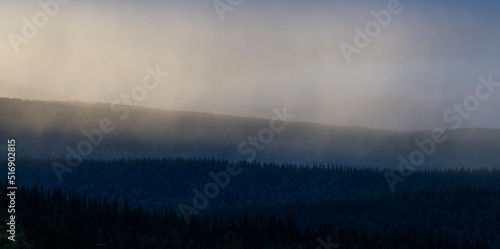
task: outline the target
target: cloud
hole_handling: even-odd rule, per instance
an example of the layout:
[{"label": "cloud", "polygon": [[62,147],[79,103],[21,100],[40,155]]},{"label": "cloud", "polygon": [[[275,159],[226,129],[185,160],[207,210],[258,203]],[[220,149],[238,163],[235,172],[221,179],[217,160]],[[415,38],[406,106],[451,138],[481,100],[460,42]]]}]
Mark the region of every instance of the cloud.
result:
[{"label": "cloud", "polygon": [[[371,95],[401,97],[419,99],[444,99],[467,94],[477,75],[493,72],[498,68],[500,55],[498,17],[490,13],[490,9],[498,9],[498,5],[473,7],[463,1],[459,7],[427,2],[402,2],[404,9],[379,36],[348,65],[338,46],[341,41],[352,43],[355,26],[363,27],[372,18],[368,11],[386,8],[387,0],[354,4],[347,1],[332,2],[316,1],[306,4],[301,1],[246,1],[232,12],[227,12],[225,21],[221,23],[210,1],[134,1],[101,3],[97,1],[71,2],[61,8],[59,12],[28,44],[22,45],[19,54],[15,54],[6,37],[9,32],[21,32],[23,15],[30,18],[40,9],[35,2],[22,2],[5,1],[0,4],[0,14],[10,21],[0,23],[0,33],[4,38],[0,46],[1,85],[8,86],[3,93],[15,97],[41,99],[40,95],[79,100],[109,102],[126,93],[141,80],[146,66],[159,64],[170,72],[169,79],[143,104],[168,109],[204,110],[208,105],[259,104],[298,104],[320,102],[331,102],[347,99],[351,101]],[[23,91],[26,87],[43,91]]]}]

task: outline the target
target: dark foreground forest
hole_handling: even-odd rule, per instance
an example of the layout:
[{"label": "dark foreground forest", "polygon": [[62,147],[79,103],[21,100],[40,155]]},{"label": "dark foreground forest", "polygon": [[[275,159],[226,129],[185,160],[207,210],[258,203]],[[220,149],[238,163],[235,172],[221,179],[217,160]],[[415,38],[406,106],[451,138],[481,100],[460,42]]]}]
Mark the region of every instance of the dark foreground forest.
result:
[{"label": "dark foreground forest", "polygon": [[[85,161],[61,182],[57,181],[50,165],[51,160],[39,159],[20,159],[18,164],[24,166],[18,181],[23,183],[18,190],[18,211],[17,245],[7,245],[2,237],[2,248],[222,248],[479,248],[500,248],[500,170],[478,170],[418,171],[397,186],[394,193],[389,190],[382,171],[371,169],[355,169],[343,166],[322,165],[317,166],[262,164],[241,162],[234,164],[242,171],[232,177],[214,198],[208,197],[203,187],[214,181],[209,172],[221,172],[229,162],[212,159],[189,159]],[[195,204],[196,190],[201,191],[210,202],[200,209],[200,199]],[[2,194],[2,208],[7,201],[7,195]],[[6,220],[6,210],[2,209],[2,220]],[[6,230],[4,221],[1,230]]]}]

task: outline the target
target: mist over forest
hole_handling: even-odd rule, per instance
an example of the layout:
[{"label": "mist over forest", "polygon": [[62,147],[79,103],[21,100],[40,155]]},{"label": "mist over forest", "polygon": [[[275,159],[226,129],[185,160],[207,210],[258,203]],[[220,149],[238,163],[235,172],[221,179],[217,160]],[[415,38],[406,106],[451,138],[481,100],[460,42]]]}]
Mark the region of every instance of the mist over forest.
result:
[{"label": "mist over forest", "polygon": [[[100,133],[102,142],[92,146],[90,153],[81,157],[91,159],[119,159],[133,157],[157,158],[170,157],[207,157],[224,158],[232,160],[245,160],[249,158],[261,162],[266,162],[304,164],[341,164],[356,167],[397,168],[402,162],[397,158],[402,155],[408,162],[410,153],[415,150],[428,151],[429,156],[424,155],[422,164],[419,168],[443,169],[452,168],[498,168],[497,153],[500,149],[500,129],[467,128],[455,130],[443,130],[442,136],[447,139],[441,143],[432,142],[433,130],[425,130],[412,132],[354,127],[333,126],[300,122],[292,122],[282,131],[274,135],[271,143],[265,144],[259,137],[260,128],[269,127],[269,119],[249,118],[193,112],[165,111],[140,107],[127,107],[126,111],[113,112],[109,104],[93,104],[78,102],[67,103],[59,102],[27,101],[16,99],[0,99],[2,106],[0,113],[5,118],[1,120],[0,136],[5,138],[9,136],[25,142],[18,148],[25,156],[36,157],[66,159],[78,155],[77,148],[80,142],[99,138],[96,132]],[[99,131],[102,119],[109,119],[114,129],[108,133]],[[290,109],[282,109],[278,112],[291,113]],[[256,138],[255,146],[250,143],[251,137]],[[126,118],[120,120],[121,114],[127,114]]]},{"label": "mist over forest", "polygon": [[152,248],[179,249],[358,249],[363,248],[386,249],[500,249],[500,71],[500,1],[325,0],[106,0],[4,0],[0,2],[0,165],[0,249],[148,249]]}]

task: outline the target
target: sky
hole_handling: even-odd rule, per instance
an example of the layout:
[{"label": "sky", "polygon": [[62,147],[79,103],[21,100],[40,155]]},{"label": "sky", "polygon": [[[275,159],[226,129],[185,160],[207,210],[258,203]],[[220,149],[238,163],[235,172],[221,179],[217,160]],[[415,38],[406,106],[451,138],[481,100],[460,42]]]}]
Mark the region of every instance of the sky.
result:
[{"label": "sky", "polygon": [[[189,110],[211,110],[217,113],[217,107],[227,105],[295,105],[361,101],[368,98],[394,97],[424,101],[444,101],[473,94],[478,76],[492,74],[494,79],[500,79],[500,1],[388,1],[384,0],[368,1],[299,1],[295,0],[279,1],[223,0],[219,2],[187,0],[141,1],[136,0],[116,1],[71,1],[57,4],[57,11],[51,6],[52,13],[32,37],[23,36],[24,17],[31,23],[47,13],[38,3],[54,3],[55,0],[28,1],[24,0],[8,1],[0,1],[0,97],[51,100],[75,100],[110,103],[137,87],[147,73],[146,67],[154,68],[158,65],[169,76],[137,104],[164,109]],[[363,48],[357,47],[354,41],[356,29],[365,30],[366,26],[376,20],[370,12],[387,13],[390,4],[398,4],[399,13],[390,13],[391,19],[385,26],[378,24],[380,29]],[[349,62],[340,46],[342,43],[356,47],[359,52],[351,54]],[[14,46],[12,33],[25,38],[25,42]],[[214,4],[231,9],[220,16]]]}]

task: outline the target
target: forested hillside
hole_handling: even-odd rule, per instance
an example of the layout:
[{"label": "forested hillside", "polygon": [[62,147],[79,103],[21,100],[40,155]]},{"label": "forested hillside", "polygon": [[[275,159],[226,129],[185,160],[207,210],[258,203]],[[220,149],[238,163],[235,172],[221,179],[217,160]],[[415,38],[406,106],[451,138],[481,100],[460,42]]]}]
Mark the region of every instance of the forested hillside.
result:
[{"label": "forested hillside", "polygon": [[[376,248],[380,249],[405,248],[462,248],[477,249],[498,248],[500,241],[499,189],[471,188],[457,188],[444,191],[425,190],[361,198],[346,198],[333,201],[285,203],[266,207],[248,206],[229,212],[219,212],[210,218],[204,219],[195,218],[188,226],[174,211],[154,212],[138,208],[130,208],[126,202],[121,206],[116,200],[90,198],[73,192],[65,193],[59,190],[49,191],[37,187],[30,189],[23,188],[18,191],[19,201],[23,204],[18,210],[18,232],[23,229],[23,234],[11,248],[63,249],[68,248],[80,249],[89,248],[183,248],[206,248],[227,249],[260,248],[290,248],[303,249],[321,246],[329,248]],[[297,217],[319,219],[317,224],[297,223]],[[3,194],[3,202],[7,201]]]},{"label": "forested hillside", "polygon": [[[392,193],[384,173],[389,172],[399,164],[398,155],[407,155],[416,149],[415,140],[424,141],[432,136],[430,131],[404,132],[290,122],[263,150],[256,150],[255,160],[250,161],[238,152],[238,145],[269,125],[269,120],[184,112],[164,111],[129,106],[129,116],[123,121],[105,104],[47,102],[1,99],[0,137],[16,138],[16,182],[24,187],[17,192],[18,242],[9,248],[139,248],[212,248],[216,249],[239,248],[314,248],[321,246],[352,248],[498,248],[500,244],[500,180],[498,160],[500,130],[470,129],[446,131],[447,141],[436,145],[435,151],[410,175],[394,185],[396,192]],[[66,155],[66,150],[89,138],[85,133],[99,128],[102,119],[111,120],[116,129],[102,137],[102,142],[87,156]],[[58,174],[54,162],[67,167],[63,174]],[[6,211],[0,209],[0,214],[5,220]]]},{"label": "forested hillside", "polygon": [[[349,127],[330,126],[309,123],[291,122],[280,132],[274,133],[272,141],[266,144],[257,139],[257,146],[250,145],[250,137],[257,138],[261,130],[270,126],[270,120],[187,112],[165,111],[140,107],[114,106],[107,104],[93,104],[77,102],[60,102],[28,101],[0,98],[0,139],[14,138],[19,141],[19,155],[43,158],[62,158],[68,156],[68,148],[75,151],[80,142],[92,140],[88,134],[101,128],[101,122],[105,119],[106,127],[114,129],[108,133],[103,133],[102,140],[94,135],[94,139],[100,140],[84,158],[110,159],[135,158],[192,157],[212,157],[224,159],[245,160],[255,153],[255,160],[261,162],[310,163],[345,164],[355,167],[367,167],[396,168],[400,163],[398,156],[402,156],[408,160],[410,153],[416,150],[425,150],[417,145],[416,141],[429,141],[433,136],[431,131],[405,132]],[[431,153],[425,152],[422,168],[466,168],[499,167],[497,157],[500,152],[500,129],[460,129],[445,131],[446,141],[435,146]],[[279,112],[285,113],[284,107],[277,107]],[[274,111],[270,108],[269,113],[274,116]]]},{"label": "forested hillside", "polygon": [[[183,202],[192,202],[194,187],[202,192],[206,184],[216,182],[210,175],[226,172],[229,161],[212,159],[179,159],[127,159],[106,161],[102,160],[85,160],[70,173],[65,173],[63,182],[59,182],[51,165],[52,159],[18,159],[18,181],[24,185],[42,185],[46,188],[55,188],[67,191],[74,190],[80,194],[86,194],[95,197],[112,199],[117,198],[121,201],[129,200],[132,205],[148,208],[174,207]],[[217,197],[210,200],[211,205],[221,205],[257,203],[264,204],[268,203],[307,200],[319,200],[360,196],[391,192],[382,170],[374,169],[358,169],[340,165],[319,165],[262,164],[242,161],[235,163],[240,172],[234,176],[230,174],[226,185]],[[459,186],[493,187],[500,188],[500,170],[479,170],[462,169],[442,171],[416,171],[402,183],[395,184],[396,191],[419,190],[428,188],[441,189],[455,188]],[[219,181],[226,181],[221,175]]]},{"label": "forested hillside", "polygon": [[[403,183],[398,184],[396,193],[390,192],[381,170],[352,168],[345,166],[324,165],[320,166],[264,164],[207,159],[169,159],[85,160],[60,183],[54,176],[50,165],[51,159],[18,159],[18,167],[23,169],[17,176],[18,182],[26,187],[18,193],[20,206],[20,223],[29,242],[37,248],[89,248],[98,241],[103,241],[110,248],[315,248],[317,236],[326,241],[327,236],[345,248],[498,248],[500,241],[500,180],[500,170],[473,170],[417,171]],[[196,197],[198,190],[210,202],[196,213],[185,207],[198,208],[202,198]],[[219,172],[227,172],[227,165],[233,165],[231,169],[239,172],[226,179]],[[216,195],[205,187],[210,184],[220,186]],[[211,174],[220,175],[214,179]]]}]

